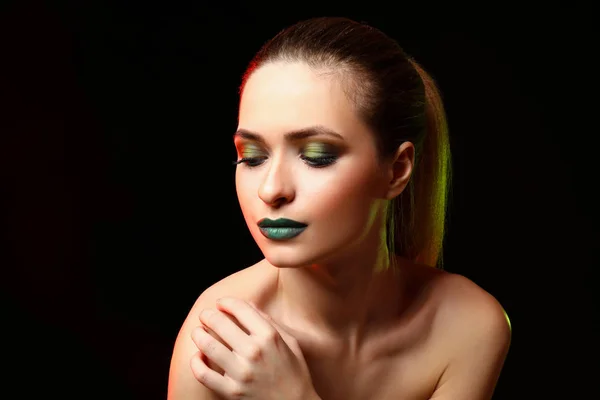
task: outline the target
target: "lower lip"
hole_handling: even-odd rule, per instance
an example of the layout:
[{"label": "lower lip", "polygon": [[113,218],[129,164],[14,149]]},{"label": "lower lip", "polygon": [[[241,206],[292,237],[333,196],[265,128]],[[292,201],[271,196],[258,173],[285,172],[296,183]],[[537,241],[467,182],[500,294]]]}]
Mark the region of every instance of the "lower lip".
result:
[{"label": "lower lip", "polygon": [[263,235],[268,238],[274,240],[283,240],[290,239],[297,236],[303,232],[307,228],[305,227],[298,228],[296,227],[261,227],[260,230]]}]

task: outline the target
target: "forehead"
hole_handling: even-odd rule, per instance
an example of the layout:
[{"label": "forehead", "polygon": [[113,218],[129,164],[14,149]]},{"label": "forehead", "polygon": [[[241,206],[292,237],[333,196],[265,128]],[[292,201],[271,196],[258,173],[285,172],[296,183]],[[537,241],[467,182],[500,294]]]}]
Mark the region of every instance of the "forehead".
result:
[{"label": "forehead", "polygon": [[250,130],[267,134],[294,130],[315,125],[322,125],[348,136],[359,134],[365,129],[358,117],[354,107],[344,94],[339,79],[333,74],[313,70],[307,64],[278,62],[259,67],[249,78],[242,94],[239,113],[239,127]]}]

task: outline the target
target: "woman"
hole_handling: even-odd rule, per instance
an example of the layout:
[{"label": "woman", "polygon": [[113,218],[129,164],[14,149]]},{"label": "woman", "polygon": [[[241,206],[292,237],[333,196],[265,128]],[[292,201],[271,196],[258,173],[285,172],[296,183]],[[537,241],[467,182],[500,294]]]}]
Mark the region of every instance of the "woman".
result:
[{"label": "woman", "polygon": [[443,108],[437,89],[430,76],[391,39],[372,27],[342,18],[316,18],[299,23],[279,33],[256,54],[243,78],[240,92],[239,125],[233,139],[237,150],[236,191],[246,222],[265,259],[212,285],[197,300],[180,330],[173,353],[169,382],[169,399],[396,399],[477,400],[490,399],[509,348],[511,327],[501,306],[494,297],[463,276],[442,271],[441,254],[450,177],[450,149]]}]

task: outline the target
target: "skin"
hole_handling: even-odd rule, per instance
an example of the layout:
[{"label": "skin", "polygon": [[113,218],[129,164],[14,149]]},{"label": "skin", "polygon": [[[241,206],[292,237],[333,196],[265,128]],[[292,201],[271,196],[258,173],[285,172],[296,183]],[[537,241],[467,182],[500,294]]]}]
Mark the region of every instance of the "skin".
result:
[{"label": "skin", "polygon": [[[490,400],[509,348],[511,333],[506,313],[495,298],[467,278],[395,257],[398,273],[385,268],[390,258],[385,249],[384,213],[386,202],[399,195],[408,183],[413,166],[414,146],[405,142],[390,160],[378,159],[372,134],[357,116],[354,106],[345,96],[337,76],[313,70],[301,63],[279,63],[262,66],[249,78],[241,98],[238,131],[257,133],[262,140],[236,134],[235,141],[239,159],[251,157],[254,161],[238,165],[236,173],[237,194],[248,228],[266,258],[210,286],[197,300],[181,327],[171,358],[168,400],[238,398],[230,396],[221,397],[201,382],[210,369],[213,382],[225,382],[222,369],[209,359],[228,361],[230,371],[246,388],[247,398],[270,398],[284,393],[274,383],[306,388],[294,392],[302,399],[344,400],[393,398],[409,400]],[[308,224],[303,234],[284,242],[265,238],[256,223],[263,218],[276,219],[284,217]],[[251,346],[245,333],[267,326],[265,321],[280,332],[296,356],[296,362],[284,362],[281,343],[260,339]],[[291,141],[286,139],[286,133],[317,125],[339,133],[341,139],[322,135]],[[243,305],[227,312],[216,301],[227,296],[252,305],[265,319],[240,317],[251,309]],[[258,344],[273,357],[257,358],[243,353]],[[315,169],[315,159],[335,155],[335,163]],[[261,379],[247,383],[241,377],[252,368]],[[306,365],[307,369],[295,369],[291,366]],[[231,348],[240,356],[232,358]],[[281,379],[268,381],[279,374]]]},{"label": "skin", "polygon": [[[279,300],[279,314],[301,316],[306,329],[318,335],[346,343],[357,351],[369,331],[397,315],[402,305],[402,285],[398,284],[400,277],[392,277],[390,272],[374,273],[376,267],[385,271],[390,259],[385,245],[384,219],[387,202],[400,194],[409,181],[414,161],[414,146],[409,141],[403,144],[392,159],[384,161],[378,157],[373,134],[358,117],[355,107],[345,95],[337,76],[312,69],[305,64],[280,62],[262,66],[251,75],[241,96],[238,131],[251,132],[260,135],[261,141],[235,136],[235,144],[239,158],[252,157],[259,161],[240,164],[236,172],[236,185],[239,202],[250,232],[270,265],[277,268],[276,296]],[[307,229],[296,238],[286,241],[271,240],[261,234],[256,222],[265,217],[273,219],[284,217],[308,224]],[[341,136],[318,135],[298,140],[286,140],[285,133],[319,125]],[[316,157],[335,156],[335,162],[318,167],[300,156]],[[398,259],[400,270],[404,269],[405,260]]]}]

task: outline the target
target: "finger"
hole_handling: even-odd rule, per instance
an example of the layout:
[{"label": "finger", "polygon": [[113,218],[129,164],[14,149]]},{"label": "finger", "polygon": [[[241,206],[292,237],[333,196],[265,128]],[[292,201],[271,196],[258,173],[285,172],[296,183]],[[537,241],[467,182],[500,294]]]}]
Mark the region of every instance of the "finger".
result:
[{"label": "finger", "polygon": [[230,371],[234,370],[236,366],[236,357],[225,346],[215,339],[201,327],[197,327],[191,332],[192,339],[202,354],[208,358],[208,360],[215,364],[220,370],[212,369],[218,373]]},{"label": "finger", "polygon": [[225,375],[225,371],[219,366],[211,360],[205,355],[200,351],[200,355],[202,360],[206,365],[209,368],[218,373],[221,375]]},{"label": "finger", "polygon": [[216,340],[223,344],[225,346],[231,351],[232,351],[232,349],[226,341],[222,338],[214,331],[209,327],[203,323],[201,321],[202,328],[208,333]]},{"label": "finger", "polygon": [[251,301],[248,301],[247,303],[258,312],[261,316],[269,321],[273,318],[272,317],[261,310],[258,307],[255,302]]},{"label": "finger", "polygon": [[201,312],[200,317],[201,322],[205,325],[217,335],[219,341],[230,349],[238,353],[239,354],[249,347],[251,340],[249,336],[234,322],[225,313],[218,310],[206,309]]},{"label": "finger", "polygon": [[225,297],[217,300],[217,308],[222,311],[234,316],[251,335],[262,337],[267,336],[271,336],[274,332],[274,326],[266,320],[258,311],[249,304],[243,300],[231,297]]},{"label": "finger", "polygon": [[208,367],[203,361],[201,352],[197,352],[190,360],[190,367],[193,375],[197,381],[209,389],[225,398],[226,396],[228,384],[228,379],[222,375]]},{"label": "finger", "polygon": [[274,326],[285,341],[289,346],[291,341],[292,342],[297,340],[290,330],[277,322],[269,315],[265,313],[257,307],[255,303],[251,302],[248,302],[262,317]]}]

